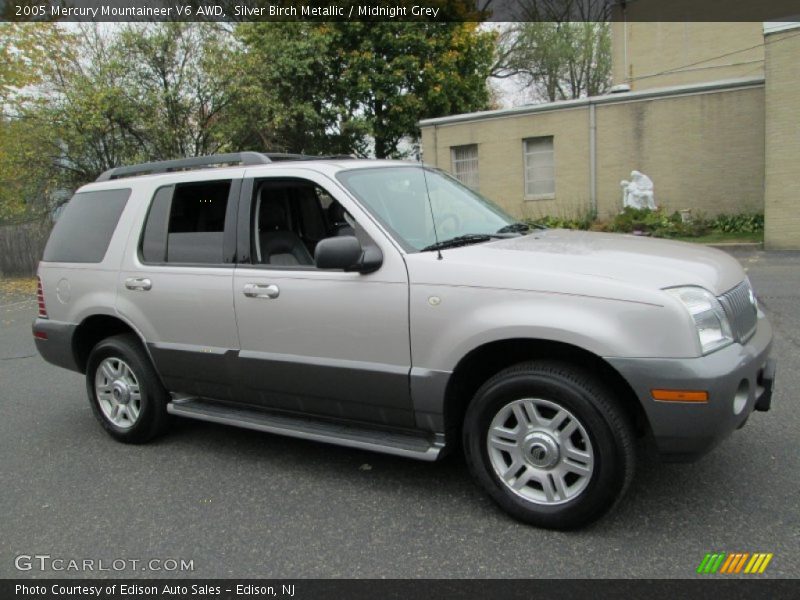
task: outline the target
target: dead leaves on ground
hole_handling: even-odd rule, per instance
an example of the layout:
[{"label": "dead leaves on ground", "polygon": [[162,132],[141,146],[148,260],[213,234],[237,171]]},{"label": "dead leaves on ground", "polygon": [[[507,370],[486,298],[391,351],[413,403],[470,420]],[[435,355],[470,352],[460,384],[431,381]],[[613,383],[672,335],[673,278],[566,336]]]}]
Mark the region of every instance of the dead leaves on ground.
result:
[{"label": "dead leaves on ground", "polygon": [[29,299],[34,299],[36,295],[37,282],[35,277],[13,278],[4,278],[0,277],[0,302],[10,302]]}]

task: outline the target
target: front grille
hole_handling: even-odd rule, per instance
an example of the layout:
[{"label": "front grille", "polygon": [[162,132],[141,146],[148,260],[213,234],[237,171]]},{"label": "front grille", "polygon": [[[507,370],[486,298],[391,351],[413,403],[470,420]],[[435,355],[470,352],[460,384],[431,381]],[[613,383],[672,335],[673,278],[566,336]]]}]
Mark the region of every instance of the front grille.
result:
[{"label": "front grille", "polygon": [[757,308],[753,300],[754,296],[748,280],[747,279],[718,298],[728,316],[735,340],[742,343],[746,342],[754,334],[757,324]]}]

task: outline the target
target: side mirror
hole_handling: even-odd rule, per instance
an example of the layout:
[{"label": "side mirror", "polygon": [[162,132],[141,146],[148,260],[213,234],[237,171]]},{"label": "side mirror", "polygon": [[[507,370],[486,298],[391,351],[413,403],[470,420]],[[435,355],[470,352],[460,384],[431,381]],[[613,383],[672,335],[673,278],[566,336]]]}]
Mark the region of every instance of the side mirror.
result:
[{"label": "side mirror", "polygon": [[315,265],[321,269],[342,269],[346,271],[358,271],[362,273],[368,273],[376,270],[382,265],[382,253],[377,247],[371,246],[365,249],[361,245],[357,238],[353,236],[329,237],[318,242],[315,251]]}]

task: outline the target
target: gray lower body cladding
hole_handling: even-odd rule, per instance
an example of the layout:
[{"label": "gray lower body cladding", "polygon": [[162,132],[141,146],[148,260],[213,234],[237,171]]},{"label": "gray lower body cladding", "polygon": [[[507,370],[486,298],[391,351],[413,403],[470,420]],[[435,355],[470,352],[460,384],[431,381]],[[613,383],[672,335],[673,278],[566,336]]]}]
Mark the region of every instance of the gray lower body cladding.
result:
[{"label": "gray lower body cladding", "polygon": [[314,361],[281,355],[231,350],[224,351],[202,351],[198,348],[172,345],[150,344],[149,350],[167,389],[197,396],[236,402],[256,407],[398,427],[415,428],[416,424],[409,388],[409,369],[405,367],[349,361]]},{"label": "gray lower body cladding", "polygon": [[80,372],[81,368],[77,364],[73,346],[73,341],[76,325],[47,319],[37,318],[33,324],[34,339],[37,350],[44,360],[57,366],[71,370]]},{"label": "gray lower body cladding", "polygon": [[[356,363],[352,361],[299,361],[292,357],[242,352],[235,350],[201,348],[191,345],[150,343],[147,348],[165,387],[170,390],[195,396],[240,403],[258,407],[419,430],[434,433],[443,431],[442,413],[444,393],[450,373],[371,363]],[[38,318],[33,323],[37,351],[48,362],[60,367],[80,372],[73,345],[77,325]]]},{"label": "gray lower body cladding", "polygon": [[[690,359],[632,358],[605,358],[609,363],[621,373],[635,391],[644,409],[659,451],[667,457],[676,460],[691,460],[706,453],[738,427],[742,426],[753,410],[769,408],[775,369],[774,360],[768,359],[772,343],[772,329],[766,319],[760,319],[755,335],[744,346],[737,343],[703,357]],[[708,391],[708,401],[693,403],[656,401],[652,396],[652,389]]]}]

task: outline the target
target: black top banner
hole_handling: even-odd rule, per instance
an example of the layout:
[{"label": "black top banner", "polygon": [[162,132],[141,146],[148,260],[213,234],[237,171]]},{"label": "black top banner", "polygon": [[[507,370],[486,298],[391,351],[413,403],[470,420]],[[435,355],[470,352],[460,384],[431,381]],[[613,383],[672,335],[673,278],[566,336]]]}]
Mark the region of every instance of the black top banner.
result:
[{"label": "black top banner", "polygon": [[122,0],[0,0],[0,21],[33,22],[99,22],[212,21],[235,22],[260,21],[404,21],[448,22],[605,21],[691,22],[696,21],[785,21],[800,20],[800,0],[339,0]]}]

